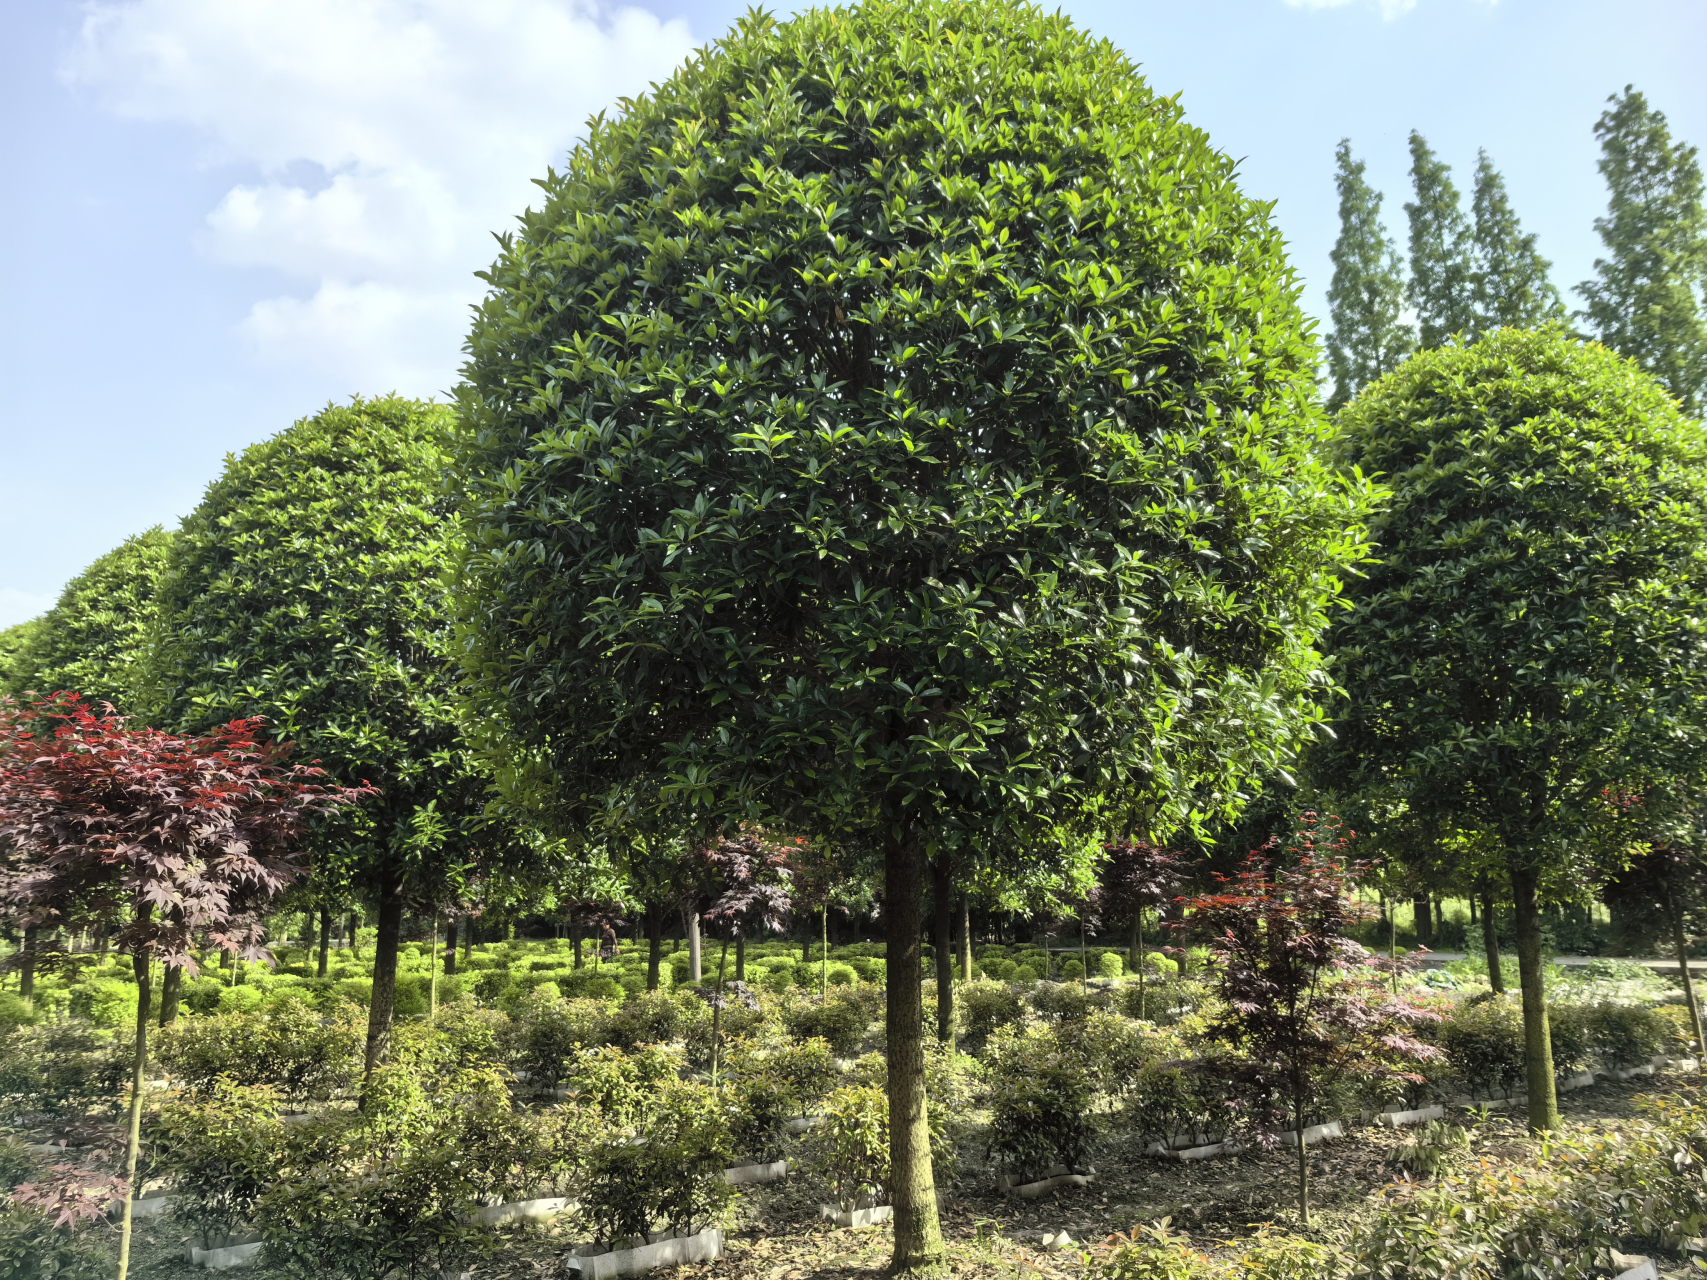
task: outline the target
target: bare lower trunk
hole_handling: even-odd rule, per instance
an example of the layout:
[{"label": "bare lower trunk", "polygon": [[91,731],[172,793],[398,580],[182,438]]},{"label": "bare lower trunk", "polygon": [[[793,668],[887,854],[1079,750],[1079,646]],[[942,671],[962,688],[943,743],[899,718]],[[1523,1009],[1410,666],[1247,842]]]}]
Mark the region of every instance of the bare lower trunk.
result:
[{"label": "bare lower trunk", "polygon": [[35,979],[35,962],[36,946],[39,930],[35,927],[29,927],[24,930],[21,952],[19,959],[20,985],[20,997],[27,1002],[33,1002]]},{"label": "bare lower trunk", "polygon": [[1293,1103],[1295,1134],[1297,1141],[1297,1152],[1298,1200],[1301,1226],[1307,1230],[1310,1224],[1309,1207],[1309,1168],[1307,1148],[1304,1138],[1304,1091],[1301,1079],[1295,1075],[1293,1082]]},{"label": "bare lower trunk", "polygon": [[649,946],[647,984],[647,991],[655,991],[659,989],[661,978],[662,936],[663,912],[661,908],[647,908],[645,915],[645,924]]},{"label": "bare lower trunk", "polygon": [[1490,987],[1494,993],[1504,993],[1505,987],[1495,911],[1491,894],[1482,894],[1482,917],[1483,937]]},{"label": "bare lower trunk", "polygon": [[744,935],[738,934],[736,940],[736,964],[735,981],[740,982],[745,982],[745,966]]},{"label": "bare lower trunk", "polygon": [[383,892],[378,904],[376,943],[364,1070],[364,1084],[388,1054],[394,1011],[398,952],[403,914],[403,901],[400,884],[392,884]]},{"label": "bare lower trunk", "polygon": [[889,1271],[896,1275],[941,1274],[945,1269],[945,1249],[939,1221],[929,1143],[928,1107],[924,1080],[921,921],[923,858],[903,829],[899,804],[886,805],[884,911],[887,945],[886,983],[887,991],[888,1096],[890,1123],[890,1190],[893,1209],[893,1253]]},{"label": "bare lower trunk", "polygon": [[1557,1129],[1560,1122],[1556,1098],[1554,1067],[1545,999],[1540,921],[1536,901],[1539,873],[1532,867],[1517,867],[1512,872],[1514,908],[1524,1028],[1529,1129],[1536,1133]]},{"label": "bare lower trunk", "polygon": [[715,1087],[718,1081],[721,1040],[721,1013],[723,1002],[723,987],[729,944],[727,937],[722,946],[716,986],[716,992],[713,1003],[714,1012],[712,1034],[713,1040],[711,1066],[711,1083]]},{"label": "bare lower trunk", "polygon": [[1696,1044],[1698,1071],[1707,1072],[1707,1036],[1704,1036],[1702,1017],[1688,965],[1688,951],[1681,913],[1678,909],[1675,898],[1668,892],[1666,902],[1676,956]]},{"label": "bare lower trunk", "polygon": [[446,931],[444,959],[444,973],[446,977],[456,976],[457,970],[457,958],[459,918],[453,915],[449,917]]},{"label": "bare lower trunk", "polygon": [[360,914],[352,911],[349,917],[348,936],[348,947],[352,958],[359,958],[359,938]]},{"label": "bare lower trunk", "polygon": [[1413,928],[1418,946],[1430,946],[1433,940],[1431,899],[1428,895],[1417,895],[1412,898],[1413,912]]},{"label": "bare lower trunk", "polygon": [[570,928],[573,956],[573,968],[578,970],[584,966],[582,929],[579,921],[572,918],[570,922]]},{"label": "bare lower trunk", "polygon": [[475,916],[469,915],[464,917],[463,934],[463,961],[465,965],[470,961],[477,930],[477,920]]},{"label": "bare lower trunk", "polygon": [[1147,1000],[1146,981],[1147,959],[1143,953],[1142,922],[1142,909],[1134,912],[1133,925],[1133,948],[1138,956],[1138,981],[1140,1014],[1140,1020],[1147,1019]]},{"label": "bare lower trunk", "polygon": [[689,950],[689,972],[691,981],[697,982],[702,980],[702,967],[700,921],[698,912],[689,911],[687,923]]},{"label": "bare lower trunk", "polygon": [[320,913],[320,933],[317,963],[317,976],[322,979],[327,978],[332,927],[332,914],[330,908],[322,906]]},{"label": "bare lower trunk", "polygon": [[960,900],[961,912],[960,957],[962,980],[969,983],[973,978],[973,964],[971,930],[971,921],[969,900],[963,895]]},{"label": "bare lower trunk", "polygon": [[952,883],[947,857],[945,853],[936,859],[933,874],[936,979],[937,983],[936,1034],[939,1042],[952,1045],[954,1037],[954,1003],[952,937]]},{"label": "bare lower trunk", "polygon": [[151,1012],[151,963],[146,953],[133,954],[133,968],[138,988],[138,1000],[133,1051],[131,1091],[128,1116],[125,1168],[127,1190],[121,1218],[116,1280],[126,1280],[129,1266],[133,1226],[133,1209],[137,1187],[137,1167],[140,1144],[140,1124],[147,1055],[148,1026]]},{"label": "bare lower trunk", "polygon": [[182,967],[170,967],[165,969],[163,979],[158,1024],[163,1027],[175,1021],[179,1008],[182,973]]}]

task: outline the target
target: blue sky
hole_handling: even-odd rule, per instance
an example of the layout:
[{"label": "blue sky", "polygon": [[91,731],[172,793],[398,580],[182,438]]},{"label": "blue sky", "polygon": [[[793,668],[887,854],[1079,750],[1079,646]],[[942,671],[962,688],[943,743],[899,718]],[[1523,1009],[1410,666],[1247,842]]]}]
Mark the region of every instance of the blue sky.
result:
[{"label": "blue sky", "polygon": [[[689,49],[721,34],[745,5],[677,0],[619,7],[574,0],[135,0],[97,4],[0,0],[0,314],[0,627],[48,608],[67,578],[130,534],[187,513],[228,454],[352,392],[442,393],[453,384],[464,317],[491,239],[529,199],[530,181],[571,147],[586,116],[667,73]],[[1403,242],[1408,130],[1421,129],[1466,186],[1480,146],[1506,174],[1516,207],[1566,288],[1588,276],[1598,245],[1591,223],[1605,205],[1591,129],[1607,95],[1633,81],[1669,116],[1676,136],[1707,143],[1707,5],[1698,0],[1135,0],[1114,4],[1081,0],[1063,7],[1120,46],[1242,165],[1246,191],[1272,201],[1320,316],[1336,222],[1331,153],[1346,135],[1386,194],[1389,229]]]}]

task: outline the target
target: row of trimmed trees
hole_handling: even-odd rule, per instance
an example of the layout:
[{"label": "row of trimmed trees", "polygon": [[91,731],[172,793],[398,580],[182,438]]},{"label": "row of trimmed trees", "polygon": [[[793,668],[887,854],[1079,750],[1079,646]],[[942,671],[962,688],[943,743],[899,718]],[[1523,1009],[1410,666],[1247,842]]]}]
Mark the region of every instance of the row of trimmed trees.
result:
[{"label": "row of trimmed trees", "polygon": [[701,851],[739,830],[789,832],[792,906],[814,908],[874,882],[888,945],[888,1043],[896,1270],[942,1266],[924,1090],[923,904],[934,901],[941,977],[955,903],[1101,891],[1115,919],[1161,903],[1168,866],[1156,846],[1234,821],[1263,785],[1295,776],[1402,822],[1472,830],[1517,900],[1534,1122],[1554,1123],[1534,910],[1582,823],[1604,818],[1606,798],[1693,776],[1701,749],[1702,431],[1630,363],[1554,331],[1508,331],[1416,356],[1328,419],[1316,393],[1317,353],[1270,209],[1237,190],[1233,165],[1121,56],[1062,17],[1011,4],[871,0],[781,23],[758,13],[650,94],[597,121],[488,270],[455,409],[388,397],[332,407],[234,458],[177,534],[149,533],[90,570],[47,617],[0,646],[9,689],[74,688],[180,735],[250,716],[364,798],[314,818],[303,901],[327,911],[361,899],[379,923],[368,1064],[385,1055],[404,909],[466,913],[510,901],[540,912],[617,899],[644,910],[653,945],[668,910],[736,900],[707,888]]}]

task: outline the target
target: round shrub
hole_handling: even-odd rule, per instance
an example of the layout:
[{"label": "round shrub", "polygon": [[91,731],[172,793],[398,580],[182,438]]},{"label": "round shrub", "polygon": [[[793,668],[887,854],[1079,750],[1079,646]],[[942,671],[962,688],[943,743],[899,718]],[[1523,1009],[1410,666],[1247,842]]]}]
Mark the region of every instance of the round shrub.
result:
[{"label": "round shrub", "polygon": [[1118,979],[1124,975],[1124,962],[1121,956],[1115,952],[1109,951],[1101,954],[1097,961],[1098,976],[1108,979]]},{"label": "round shrub", "polygon": [[[1003,983],[992,981],[976,981],[961,987],[957,994],[957,1006],[964,1026],[967,1043],[971,1048],[980,1045],[998,1028],[1020,1022],[1024,1014],[1024,1007],[1018,994]],[[1011,968],[1012,962],[1003,962]]]},{"label": "round shrub", "polygon": [[1521,1009],[1514,999],[1496,997],[1460,1006],[1438,1029],[1438,1040],[1452,1066],[1475,1098],[1509,1098],[1526,1074]]},{"label": "round shrub", "polygon": [[842,962],[831,962],[828,966],[828,981],[831,986],[850,986],[858,980],[858,974],[850,965]]},{"label": "round shrub", "polygon": [[1085,977],[1085,968],[1082,962],[1076,958],[1067,960],[1062,964],[1060,972],[1063,981],[1079,981]]}]

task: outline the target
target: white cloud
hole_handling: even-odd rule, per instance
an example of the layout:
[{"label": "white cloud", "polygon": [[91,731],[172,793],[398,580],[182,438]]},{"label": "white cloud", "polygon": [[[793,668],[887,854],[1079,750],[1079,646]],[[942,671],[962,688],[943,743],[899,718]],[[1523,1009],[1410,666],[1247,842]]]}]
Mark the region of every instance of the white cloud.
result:
[{"label": "white cloud", "polygon": [[[1417,0],[1284,0],[1289,7],[1315,10],[1344,7],[1351,4],[1360,4],[1379,9],[1384,19],[1392,21],[1416,8]],[[1494,4],[1499,0],[1478,0],[1483,3]]]},{"label": "white cloud", "polygon": [[471,303],[481,290],[471,274],[494,256],[489,232],[505,230],[538,193],[530,181],[561,162],[590,115],[670,74],[693,48],[687,25],[591,0],[133,0],[92,6],[61,73],[121,116],[190,126],[207,141],[213,159],[254,165],[260,180],[233,187],[208,215],[200,247],[219,263],[274,268],[302,280],[303,289],[257,302],[241,329],[263,359],[330,371],[358,383],[348,388],[426,393],[450,386]]},{"label": "white cloud", "polygon": [[4,629],[29,620],[47,611],[56,601],[57,597],[33,594],[9,587],[0,587],[0,629]]}]

